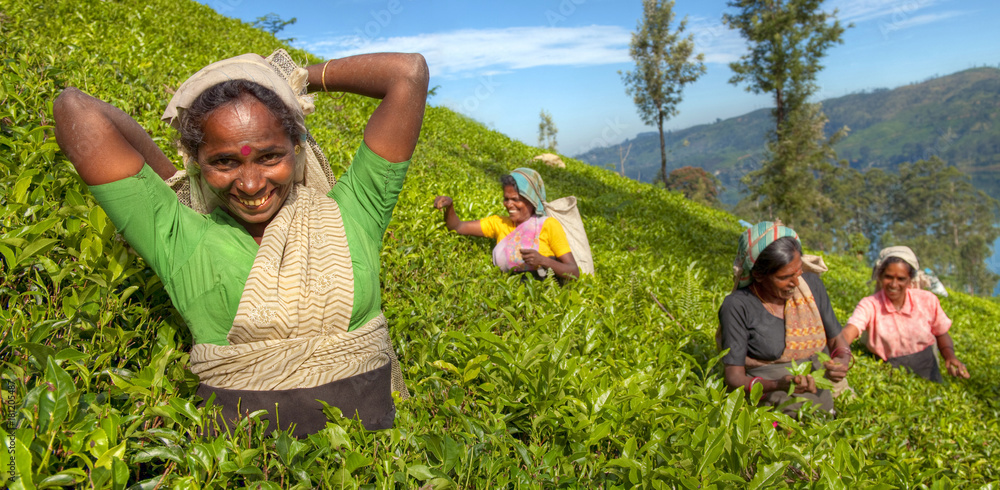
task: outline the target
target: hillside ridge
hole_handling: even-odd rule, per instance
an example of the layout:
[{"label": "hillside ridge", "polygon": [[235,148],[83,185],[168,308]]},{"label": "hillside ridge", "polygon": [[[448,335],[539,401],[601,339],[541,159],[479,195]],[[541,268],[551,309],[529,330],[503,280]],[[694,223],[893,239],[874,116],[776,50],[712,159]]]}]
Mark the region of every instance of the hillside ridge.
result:
[{"label": "hillside ridge", "polygon": [[[936,155],[972,176],[977,187],[991,195],[1000,195],[1000,142],[1000,125],[993,123],[1000,107],[1000,68],[978,67],[890,89],[885,88],[859,92],[821,101],[829,121],[825,129],[828,135],[845,126],[850,129],[849,136],[835,146],[839,158],[848,160],[855,169],[875,167],[893,170],[901,163],[924,159]],[[739,179],[757,166],[764,153],[764,143],[773,126],[769,109],[759,109],[738,116],[670,132],[666,139],[668,146],[668,170],[690,165],[704,168],[718,176],[727,189],[722,199],[729,205],[738,201]],[[632,149],[626,167],[626,176],[651,183],[659,166],[659,141],[655,132],[645,132],[618,145],[592,149],[575,157],[596,166],[619,165],[618,146],[632,144]]]}]

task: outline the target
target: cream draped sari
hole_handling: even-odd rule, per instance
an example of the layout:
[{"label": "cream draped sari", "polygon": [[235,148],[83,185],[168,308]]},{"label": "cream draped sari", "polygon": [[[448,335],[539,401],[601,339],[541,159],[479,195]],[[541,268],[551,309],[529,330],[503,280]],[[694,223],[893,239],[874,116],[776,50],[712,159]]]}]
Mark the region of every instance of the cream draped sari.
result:
[{"label": "cream draped sari", "polygon": [[347,241],[339,208],[334,200],[303,186],[296,186],[267,228],[242,295],[233,326],[228,335],[229,345],[197,344],[191,350],[191,370],[206,384],[212,387],[236,390],[279,390],[314,387],[366,372],[392,363],[393,391],[398,391],[405,399],[408,395],[389,336],[385,316],[380,314],[355,331],[347,331],[353,304],[353,273]]}]

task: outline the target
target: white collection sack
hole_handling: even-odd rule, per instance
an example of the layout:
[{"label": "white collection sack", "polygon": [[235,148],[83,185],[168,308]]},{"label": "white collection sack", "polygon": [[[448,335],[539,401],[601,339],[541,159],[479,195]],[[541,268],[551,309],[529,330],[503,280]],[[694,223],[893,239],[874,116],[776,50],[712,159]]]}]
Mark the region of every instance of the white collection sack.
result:
[{"label": "white collection sack", "polygon": [[548,216],[556,219],[563,226],[571,251],[579,269],[582,274],[594,274],[594,265],[591,251],[585,229],[579,212],[577,208],[577,201],[574,195],[544,203],[545,210]]}]

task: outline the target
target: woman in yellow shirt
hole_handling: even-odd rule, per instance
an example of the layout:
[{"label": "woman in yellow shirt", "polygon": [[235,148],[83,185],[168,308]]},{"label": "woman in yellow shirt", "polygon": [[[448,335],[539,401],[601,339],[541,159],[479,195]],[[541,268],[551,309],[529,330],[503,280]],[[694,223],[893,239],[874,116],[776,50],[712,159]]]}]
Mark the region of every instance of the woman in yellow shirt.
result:
[{"label": "woman in yellow shirt", "polygon": [[448,228],[462,235],[486,237],[496,240],[497,244],[493,251],[493,261],[503,272],[530,273],[536,277],[543,277],[545,270],[550,269],[562,280],[574,279],[579,276],[579,269],[571,251],[564,231],[559,221],[546,217],[544,184],[538,172],[528,168],[519,168],[501,178],[504,196],[503,203],[508,212],[508,218],[496,215],[479,220],[461,222],[454,210],[452,197],[437,196],[434,203],[435,207],[444,211],[444,219]]}]

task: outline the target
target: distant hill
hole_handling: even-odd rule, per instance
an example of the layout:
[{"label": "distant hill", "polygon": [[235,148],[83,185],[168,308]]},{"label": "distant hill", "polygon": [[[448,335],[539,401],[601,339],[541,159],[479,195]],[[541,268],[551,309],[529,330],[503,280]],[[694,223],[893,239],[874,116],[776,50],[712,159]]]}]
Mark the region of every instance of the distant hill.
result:
[{"label": "distant hill", "polygon": [[[880,167],[894,170],[898,164],[936,155],[971,175],[976,186],[993,196],[1000,195],[1000,103],[1000,69],[985,66],[896,88],[862,92],[823,101],[823,109],[830,120],[826,128],[828,134],[846,125],[850,130],[850,135],[836,146],[840,158],[847,159],[856,168]],[[736,117],[668,133],[668,171],[687,165],[702,167],[718,176],[727,189],[723,196],[723,202],[732,203],[738,200],[739,178],[759,165],[768,131],[772,128],[770,109],[761,109]],[[655,132],[648,132],[615,146],[593,149],[576,157],[581,160],[602,167],[619,164],[618,146],[633,146],[625,164],[627,177],[648,182],[653,180],[659,167],[659,142]]]}]

